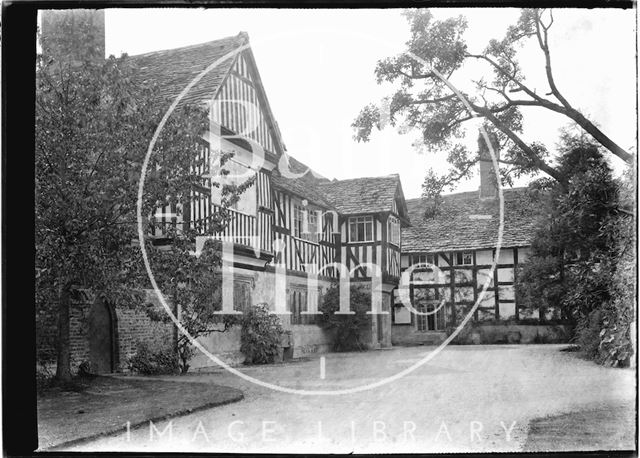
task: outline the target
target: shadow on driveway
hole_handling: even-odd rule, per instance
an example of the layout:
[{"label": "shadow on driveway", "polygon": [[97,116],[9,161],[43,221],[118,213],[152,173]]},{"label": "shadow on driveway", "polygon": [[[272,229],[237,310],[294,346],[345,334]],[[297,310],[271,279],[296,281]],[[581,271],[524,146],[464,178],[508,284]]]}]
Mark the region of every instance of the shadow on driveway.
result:
[{"label": "shadow on driveway", "polygon": [[56,389],[48,390],[38,395],[38,430],[39,450],[68,446],[107,435],[127,431],[127,423],[130,429],[140,426],[193,412],[242,400],[244,395],[240,390],[211,383],[185,383],[178,380],[169,382],[155,379],[138,377],[134,379],[107,377],[95,377],[86,381],[79,392]]}]

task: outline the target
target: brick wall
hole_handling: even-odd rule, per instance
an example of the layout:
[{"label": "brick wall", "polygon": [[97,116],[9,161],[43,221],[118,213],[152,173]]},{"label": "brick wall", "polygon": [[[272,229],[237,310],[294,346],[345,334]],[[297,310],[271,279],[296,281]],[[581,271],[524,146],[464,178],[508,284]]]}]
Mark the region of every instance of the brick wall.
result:
[{"label": "brick wall", "polygon": [[[118,323],[119,363],[120,370],[126,371],[128,359],[135,354],[138,342],[143,342],[148,344],[151,349],[156,350],[160,350],[166,348],[170,348],[174,345],[175,325],[171,322],[163,322],[150,319],[146,312],[132,308],[124,307],[117,307],[116,311]],[[167,315],[160,303],[153,291],[147,291],[147,301],[151,303],[161,316]]]},{"label": "brick wall", "polygon": [[[174,339],[174,326],[172,322],[164,322],[152,320],[144,310],[124,305],[115,306],[116,324],[115,337],[117,341],[117,371],[128,371],[128,359],[135,353],[138,342],[147,342],[151,348],[158,349],[173,345]],[[77,372],[79,365],[85,361],[90,361],[90,345],[89,341],[90,315],[95,298],[88,292],[86,297],[72,302],[70,308],[70,347],[72,372]],[[55,372],[57,321],[54,310],[49,314],[41,313],[37,318],[38,347],[37,345],[38,360],[46,363]],[[161,315],[165,313],[152,291],[147,291],[147,299]]]}]

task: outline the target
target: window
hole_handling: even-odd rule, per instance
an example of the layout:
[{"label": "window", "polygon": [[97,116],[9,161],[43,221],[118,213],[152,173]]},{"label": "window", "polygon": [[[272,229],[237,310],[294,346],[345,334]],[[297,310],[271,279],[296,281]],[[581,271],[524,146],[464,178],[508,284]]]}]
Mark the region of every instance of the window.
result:
[{"label": "window", "polygon": [[318,231],[318,220],[317,211],[309,209],[307,211],[308,218],[307,225],[307,233],[303,234],[303,238],[313,241],[317,241],[319,236]]},{"label": "window", "polygon": [[391,215],[390,214],[388,221],[388,232],[389,242],[399,247],[400,245],[400,223],[399,219]]},{"label": "window", "polygon": [[307,287],[292,287],[288,295],[288,309],[291,313],[290,317],[292,325],[307,324],[317,324],[317,315],[301,313],[308,311],[309,300],[316,300],[316,309],[319,309],[322,298],[321,290],[319,287],[316,294],[309,294]]},{"label": "window", "polygon": [[440,331],[444,329],[445,320],[444,311],[445,307],[440,305],[439,297],[441,296],[440,291],[435,288],[420,288],[414,290],[413,298],[414,306],[420,313],[430,313],[427,315],[416,315],[416,327],[417,331]]},{"label": "window", "polygon": [[456,265],[473,265],[473,253],[471,252],[457,252],[459,253],[455,253],[455,261]]},{"label": "window", "polygon": [[293,228],[294,236],[300,238],[302,233],[303,227],[303,211],[302,207],[298,205],[294,205],[294,223]]},{"label": "window", "polygon": [[[294,205],[294,219],[293,234],[295,237],[317,242],[318,240],[318,212],[315,210],[298,205]],[[305,218],[306,220],[306,229],[305,226]]]},{"label": "window", "polygon": [[444,328],[444,306],[435,311],[439,304],[420,304],[417,308],[420,313],[431,313],[428,315],[417,315],[416,324],[418,331],[442,331]]},{"label": "window", "polygon": [[412,265],[423,264],[430,264],[435,265],[435,256],[432,254],[423,254],[419,255],[412,255],[411,259],[411,263]]},{"label": "window", "polygon": [[[222,205],[223,201],[223,194],[222,190],[225,185],[230,186],[239,186],[255,176],[255,172],[245,165],[233,159],[229,159],[221,167],[214,165],[212,175],[217,177],[213,180],[219,183],[219,187],[213,187],[212,192],[212,202],[217,205]],[[257,188],[255,182],[238,195],[238,200],[227,207],[245,214],[255,216],[257,211]],[[221,171],[221,169],[230,172],[225,176]],[[229,198],[228,194],[225,199]]]},{"label": "window", "polygon": [[370,216],[365,216],[361,217],[353,217],[349,218],[349,242],[364,242],[373,241],[373,218]]},{"label": "window", "polygon": [[233,310],[238,311],[245,312],[249,310],[252,305],[252,296],[251,292],[252,288],[252,281],[243,279],[234,279],[233,284]]}]

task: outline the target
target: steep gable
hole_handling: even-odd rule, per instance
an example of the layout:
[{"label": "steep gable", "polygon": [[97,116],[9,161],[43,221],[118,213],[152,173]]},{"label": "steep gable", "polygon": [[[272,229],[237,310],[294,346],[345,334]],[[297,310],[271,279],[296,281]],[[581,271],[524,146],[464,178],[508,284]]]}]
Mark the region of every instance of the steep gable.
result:
[{"label": "steep gable", "polygon": [[196,45],[131,56],[131,60],[138,68],[143,82],[156,85],[158,97],[168,105],[199,75],[212,64],[219,60],[217,65],[199,80],[182,99],[182,103],[210,103],[213,99],[212,110],[213,121],[222,127],[224,133],[242,135],[258,143],[268,152],[279,155],[285,150],[278,127],[272,113],[250,48],[248,35],[242,31],[238,35]]},{"label": "steep gable", "polygon": [[222,83],[234,62],[232,53],[245,43],[241,34],[191,46],[152,52],[139,55],[130,56],[132,63],[138,67],[140,76],[143,82],[156,85],[157,95],[164,103],[170,104],[188,84],[210,65],[218,60],[223,58],[218,65],[204,76],[189,92],[183,99],[183,103],[204,103],[212,98]]},{"label": "steep gable", "polygon": [[282,154],[285,149],[277,123],[272,113],[251,49],[247,47],[236,55],[232,64],[215,95],[212,110],[213,120],[233,133],[246,137],[260,144],[265,150],[278,156]]}]

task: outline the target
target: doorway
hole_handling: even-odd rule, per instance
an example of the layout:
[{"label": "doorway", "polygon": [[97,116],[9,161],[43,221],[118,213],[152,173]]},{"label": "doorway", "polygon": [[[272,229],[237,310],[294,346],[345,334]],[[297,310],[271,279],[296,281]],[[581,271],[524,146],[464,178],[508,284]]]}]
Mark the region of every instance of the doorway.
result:
[{"label": "doorway", "polygon": [[90,310],[89,319],[89,358],[91,366],[91,372],[97,374],[111,373],[116,370],[118,361],[117,354],[117,320],[114,308],[110,303],[101,299],[97,299]]}]

